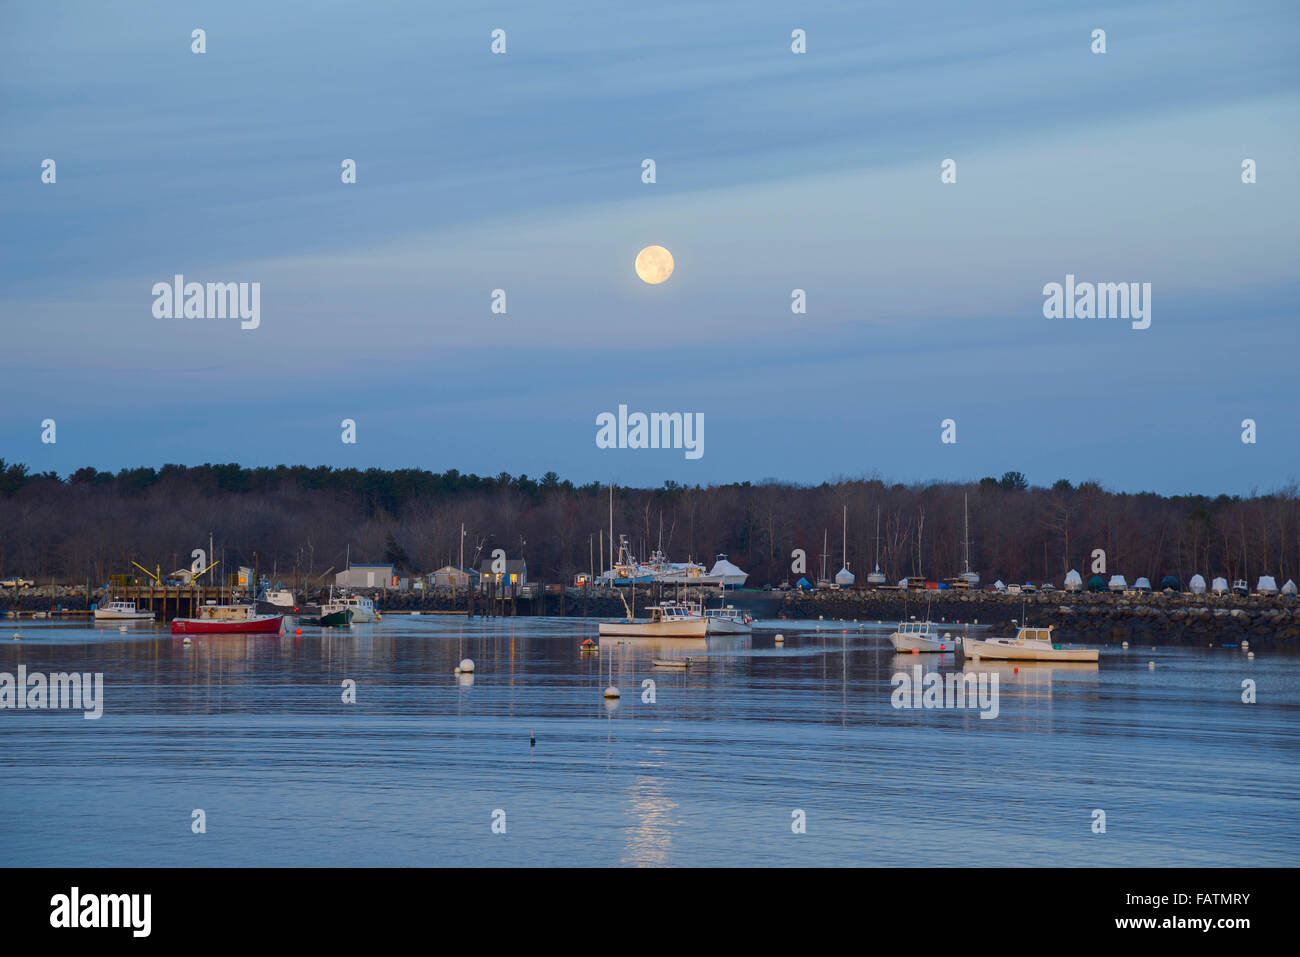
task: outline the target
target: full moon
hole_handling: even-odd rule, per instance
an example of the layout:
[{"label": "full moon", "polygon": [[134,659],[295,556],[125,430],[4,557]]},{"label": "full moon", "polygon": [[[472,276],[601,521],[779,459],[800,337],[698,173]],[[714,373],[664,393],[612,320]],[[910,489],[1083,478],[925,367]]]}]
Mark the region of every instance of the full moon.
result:
[{"label": "full moon", "polygon": [[671,275],[674,269],[674,261],[670,252],[662,246],[654,245],[643,248],[638,254],[635,261],[635,270],[640,279],[649,284],[659,284],[665,282]]}]

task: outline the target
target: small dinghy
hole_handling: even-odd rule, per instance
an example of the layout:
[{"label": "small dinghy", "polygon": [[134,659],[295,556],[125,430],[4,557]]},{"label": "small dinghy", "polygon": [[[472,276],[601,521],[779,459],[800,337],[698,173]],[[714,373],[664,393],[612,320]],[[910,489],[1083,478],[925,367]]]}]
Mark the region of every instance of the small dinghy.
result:
[{"label": "small dinghy", "polygon": [[686,668],[690,666],[692,662],[688,656],[683,658],[665,659],[652,659],[652,665],[659,667]]}]

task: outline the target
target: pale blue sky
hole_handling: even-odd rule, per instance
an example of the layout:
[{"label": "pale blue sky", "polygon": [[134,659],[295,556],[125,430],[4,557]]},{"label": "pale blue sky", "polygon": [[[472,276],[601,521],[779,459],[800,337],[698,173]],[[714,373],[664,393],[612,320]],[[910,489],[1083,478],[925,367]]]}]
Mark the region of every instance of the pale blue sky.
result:
[{"label": "pale blue sky", "polygon": [[[1300,13],[1293,3],[754,3],[486,3],[472,7],[406,2],[8,4],[0,14],[0,379],[0,456],[42,470],[220,461],[452,468],[642,483],[824,478],[878,471],[892,479],[973,478],[1017,468],[1038,483],[1095,478],[1114,488],[1218,492],[1273,488],[1299,475],[1296,228],[1300,204]],[[1083,279],[1153,283],[1153,326],[1136,332],[1119,320],[1044,320],[1041,288],[1070,272]],[[262,325],[153,318],[151,286],[179,272],[196,281],[261,281]],[[645,411],[703,412],[706,453],[597,450],[595,416],[623,404]],[[630,271],[638,248],[663,243],[678,261],[667,285],[646,287]],[[792,288],[807,289],[809,315],[790,314]],[[509,315],[490,314],[489,292],[507,290]],[[57,419],[58,444],[40,444],[40,420]],[[957,445],[939,443],[941,419],[957,419]],[[356,446],[338,441],[343,417],[358,421]],[[1243,157],[1258,161],[1259,183],[1239,182]],[[1258,421],[1258,445],[1239,442],[1244,417]],[[339,183],[344,157],[358,161],[358,184]],[[939,162],[957,160],[958,183],[940,184]],[[507,30],[508,54],[491,55],[489,33]],[[656,159],[659,183],[640,183],[642,158]],[[789,52],[794,27],[808,31],[808,54]],[[39,182],[44,157],[58,161],[57,185]],[[1091,30],[1107,30],[1107,54],[1089,52]],[[207,54],[189,52],[194,27],[207,30]]]}]

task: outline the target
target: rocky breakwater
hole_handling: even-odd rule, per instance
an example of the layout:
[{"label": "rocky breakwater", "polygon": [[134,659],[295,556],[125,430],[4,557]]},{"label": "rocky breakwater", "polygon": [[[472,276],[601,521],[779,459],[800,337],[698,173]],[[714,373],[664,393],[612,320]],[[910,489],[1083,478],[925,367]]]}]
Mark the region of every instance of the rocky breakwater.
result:
[{"label": "rocky breakwater", "polygon": [[1054,625],[1063,640],[1079,643],[1214,646],[1250,642],[1251,649],[1300,649],[1300,601],[1290,596],[1218,596],[1165,593],[1133,594],[1051,592],[1021,596],[979,591],[912,591],[905,596],[897,591],[862,589],[801,593],[787,596],[779,612],[783,617],[896,621],[913,616],[948,623],[969,621],[991,626],[994,633],[1011,634],[1022,618],[1035,625]]}]

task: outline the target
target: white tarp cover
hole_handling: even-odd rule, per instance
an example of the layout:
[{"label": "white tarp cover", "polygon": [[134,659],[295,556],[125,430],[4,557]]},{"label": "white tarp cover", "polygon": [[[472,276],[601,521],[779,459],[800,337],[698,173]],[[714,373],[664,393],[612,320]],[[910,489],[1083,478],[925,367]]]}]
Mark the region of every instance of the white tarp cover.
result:
[{"label": "white tarp cover", "polygon": [[1191,579],[1189,583],[1189,589],[1192,594],[1204,594],[1206,590],[1206,583],[1204,577],[1199,574],[1195,574]]},{"label": "white tarp cover", "polygon": [[722,577],[724,584],[743,584],[747,577],[747,573],[743,572],[739,567],[724,558],[718,558],[708,574],[712,576],[718,576]]},{"label": "white tarp cover", "polygon": [[1065,577],[1064,585],[1067,590],[1081,590],[1083,585],[1082,577],[1076,570],[1071,569]]},{"label": "white tarp cover", "polygon": [[1222,577],[1217,577],[1212,580],[1211,591],[1216,594],[1225,594],[1228,590],[1228,583],[1226,579]]},{"label": "white tarp cover", "polygon": [[1112,576],[1108,584],[1108,588],[1111,590],[1123,590],[1127,588],[1126,579],[1121,575],[1116,574]]},{"label": "white tarp cover", "polygon": [[1272,576],[1265,575],[1260,577],[1256,589],[1257,592],[1263,594],[1276,594],[1278,590],[1275,580]]},{"label": "white tarp cover", "polygon": [[1281,591],[1284,594],[1292,595],[1297,594],[1297,588],[1296,583],[1292,580],[1288,579],[1288,581],[1282,586]]},{"label": "white tarp cover", "polygon": [[835,583],[842,586],[849,586],[855,584],[856,578],[846,567],[840,570],[835,576]]}]

